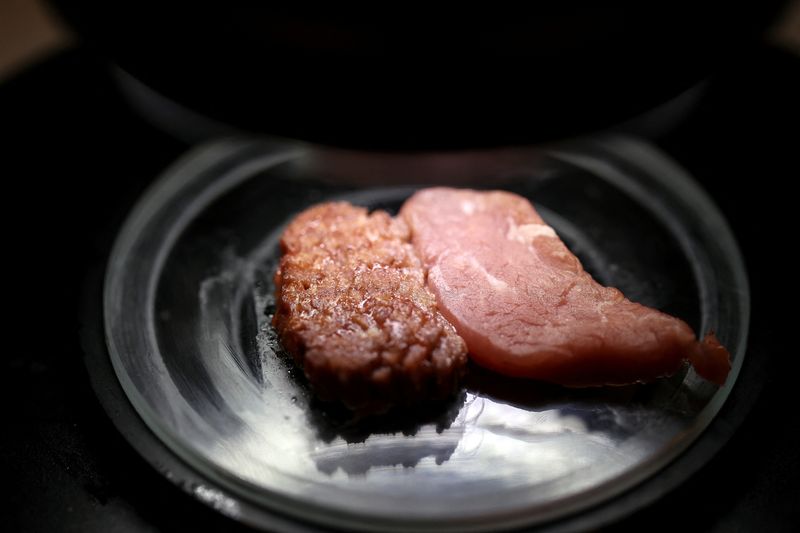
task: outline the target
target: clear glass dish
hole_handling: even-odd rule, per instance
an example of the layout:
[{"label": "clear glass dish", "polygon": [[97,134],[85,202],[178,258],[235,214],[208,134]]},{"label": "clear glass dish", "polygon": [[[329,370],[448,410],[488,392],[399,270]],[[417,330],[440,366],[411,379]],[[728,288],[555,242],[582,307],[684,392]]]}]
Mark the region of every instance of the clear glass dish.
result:
[{"label": "clear glass dish", "polygon": [[[104,309],[107,344],[113,367],[128,398],[148,427],[176,454],[219,487],[252,505],[307,523],[365,530],[491,530],[551,522],[608,500],[656,474],[693,444],[717,413],[736,380],[745,353],[749,316],[748,283],[736,242],[715,205],[687,175],[652,147],[632,139],[612,138],[542,150],[520,148],[425,154],[384,154],[351,152],[306,145],[241,139],[222,141],[198,148],[169,169],[133,209],[113,248],[105,280]],[[600,282],[620,288],[629,298],[681,317],[699,332],[714,330],[733,355],[733,369],[723,388],[704,381],[690,369],[648,385],[579,390],[499,377],[472,367],[460,394],[445,405],[363,421],[314,400],[302,378],[282,354],[269,323],[280,232],[292,216],[312,203],[341,198],[373,208],[396,210],[415,188],[436,184],[510,190],[528,197]]]}]

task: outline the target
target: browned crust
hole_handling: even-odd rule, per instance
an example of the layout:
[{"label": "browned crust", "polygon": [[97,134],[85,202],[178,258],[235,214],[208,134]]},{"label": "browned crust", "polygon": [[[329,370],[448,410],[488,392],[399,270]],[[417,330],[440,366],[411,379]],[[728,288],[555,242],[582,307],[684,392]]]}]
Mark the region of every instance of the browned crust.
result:
[{"label": "browned crust", "polygon": [[326,400],[340,400],[351,409],[363,412],[380,412],[394,405],[409,405],[428,399],[444,398],[454,392],[467,364],[466,345],[436,308],[435,298],[425,285],[425,273],[409,241],[409,231],[405,224],[381,211],[368,214],[366,209],[343,203],[325,203],[310,208],[295,218],[286,230],[281,241],[283,254],[275,280],[277,291],[277,307],[273,322],[283,345],[301,367],[318,396]]}]

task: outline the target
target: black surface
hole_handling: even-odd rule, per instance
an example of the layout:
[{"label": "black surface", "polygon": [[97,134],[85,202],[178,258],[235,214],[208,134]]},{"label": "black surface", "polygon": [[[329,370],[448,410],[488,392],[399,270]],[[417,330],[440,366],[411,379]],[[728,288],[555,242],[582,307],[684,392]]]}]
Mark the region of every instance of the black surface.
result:
[{"label": "black surface", "polygon": [[675,0],[642,2],[529,2],[520,7],[490,5],[413,8],[377,9],[367,6],[311,10],[302,5],[231,1],[186,5],[155,0],[51,0],[89,43],[157,91],[219,121],[254,131],[359,147],[442,147],[548,141],[614,124],[663,103],[704,78],[719,62],[733,60],[741,46],[767,25],[783,0],[749,0],[719,7],[717,3]]},{"label": "black surface", "polygon": [[[187,147],[154,130],[130,112],[119,98],[103,64],[81,49],[54,57],[0,86],[1,175],[4,183],[5,260],[11,271],[5,276],[11,320],[2,362],[5,435],[0,446],[0,466],[7,490],[2,499],[4,522],[12,531],[68,531],[235,530],[241,527],[190,498],[141,460],[110,423],[90,387],[79,339],[78,306],[89,271],[101,269],[117,227],[142,188]],[[800,59],[776,50],[759,47],[713,78],[695,113],[659,143],[702,182],[727,215],[743,249],[753,289],[753,317],[748,372],[762,378],[740,394],[753,409],[726,447],[689,481],[657,503],[606,530],[791,531],[800,523],[800,416],[794,388],[797,372],[792,311],[794,262],[788,255],[796,242],[793,189],[800,173]]]}]

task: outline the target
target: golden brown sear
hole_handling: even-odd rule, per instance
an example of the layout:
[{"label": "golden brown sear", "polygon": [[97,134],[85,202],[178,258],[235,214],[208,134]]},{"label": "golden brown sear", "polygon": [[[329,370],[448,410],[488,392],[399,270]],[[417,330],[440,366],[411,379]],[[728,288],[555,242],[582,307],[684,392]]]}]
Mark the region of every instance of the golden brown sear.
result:
[{"label": "golden brown sear", "polygon": [[454,392],[467,363],[466,344],[437,310],[434,296],[426,287],[424,270],[412,247],[408,228],[402,220],[393,218],[383,211],[368,213],[366,209],[340,201],[313,206],[292,220],[282,237],[281,244],[283,254],[275,280],[277,291],[277,307],[273,322],[283,345],[301,367],[317,395],[326,400],[341,400],[348,408],[364,413],[381,412],[394,405],[410,405],[424,400],[445,398]]}]

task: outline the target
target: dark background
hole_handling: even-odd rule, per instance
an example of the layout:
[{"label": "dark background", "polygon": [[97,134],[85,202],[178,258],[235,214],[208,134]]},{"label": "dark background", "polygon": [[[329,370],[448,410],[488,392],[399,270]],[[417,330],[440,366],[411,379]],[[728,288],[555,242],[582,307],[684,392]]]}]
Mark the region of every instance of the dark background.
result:
[{"label": "dark background", "polygon": [[[3,436],[0,446],[0,470],[6,489],[2,499],[3,529],[27,531],[68,531],[235,530],[241,527],[196,502],[156,473],[119,435],[94,396],[84,364],[80,336],[82,304],[101,305],[93,291],[118,226],[142,189],[188,147],[144,122],[121,98],[104,61],[91,49],[79,44],[24,69],[0,84],[0,175],[4,189],[3,199],[5,279],[6,308],[5,347],[2,354]],[[797,182],[800,177],[800,57],[761,41],[741,50],[713,70],[699,104],[678,126],[655,140],[702,183],[729,219],[745,255],[754,297],[750,347],[743,371],[753,378],[737,398],[747,415],[728,444],[691,479],[654,505],[610,527],[607,531],[793,531],[800,525],[800,417],[796,392],[797,371],[796,310]]]}]

